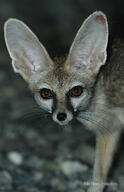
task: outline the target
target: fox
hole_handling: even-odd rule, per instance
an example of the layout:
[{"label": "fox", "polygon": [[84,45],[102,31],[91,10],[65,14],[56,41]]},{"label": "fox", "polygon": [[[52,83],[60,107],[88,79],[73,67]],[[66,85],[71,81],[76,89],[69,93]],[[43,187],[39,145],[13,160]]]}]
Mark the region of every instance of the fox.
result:
[{"label": "fox", "polygon": [[8,19],[5,23],[4,28],[4,35],[6,44],[10,57],[12,60],[12,66],[15,72],[20,74],[28,84],[30,90],[34,93],[34,97],[40,108],[49,113],[53,121],[57,123],[61,126],[68,125],[73,119],[77,119],[81,124],[84,127],[92,131],[96,134],[96,148],[93,172],[92,181],[87,190],[89,192],[102,192],[105,190],[108,173],[111,166],[120,136],[121,132],[121,128],[124,123],[124,66],[123,62],[124,58],[124,41],[118,40],[113,47],[111,56],[109,60],[107,60],[108,33],[108,23],[106,15],[100,11],[95,11],[89,16],[85,20],[77,33],[71,46],[68,54],[64,62],[60,63],[51,59],[44,46],[40,42],[33,32],[22,21],[12,18]]}]

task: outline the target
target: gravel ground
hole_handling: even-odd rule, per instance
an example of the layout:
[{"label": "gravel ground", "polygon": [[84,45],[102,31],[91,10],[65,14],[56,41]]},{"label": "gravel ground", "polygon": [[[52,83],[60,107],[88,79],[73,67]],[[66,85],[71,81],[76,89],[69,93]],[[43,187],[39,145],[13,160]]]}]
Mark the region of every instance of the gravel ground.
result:
[{"label": "gravel ground", "polygon": [[[28,91],[26,83],[21,78],[18,74],[14,74],[7,54],[2,54],[0,65],[0,192],[73,192],[82,192],[87,189],[87,182],[91,177],[94,158],[95,144],[95,136],[84,128],[77,122],[73,122],[73,127],[60,127],[52,122],[51,118],[45,117],[39,117],[39,113],[33,97],[29,91]],[[122,140],[119,148],[109,176],[109,181],[114,183],[105,190],[108,192],[124,192],[124,152],[123,147],[124,141]]]}]

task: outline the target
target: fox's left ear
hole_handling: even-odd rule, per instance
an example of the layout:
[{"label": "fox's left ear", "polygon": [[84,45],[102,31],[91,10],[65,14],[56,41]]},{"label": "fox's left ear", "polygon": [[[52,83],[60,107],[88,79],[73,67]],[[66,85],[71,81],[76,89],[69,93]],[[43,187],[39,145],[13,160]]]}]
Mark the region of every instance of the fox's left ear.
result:
[{"label": "fox's left ear", "polygon": [[68,64],[73,67],[77,70],[82,70],[83,68],[84,73],[86,70],[87,74],[89,72],[93,74],[97,74],[97,73],[102,64],[103,66],[106,60],[106,51],[108,39],[108,25],[106,16],[101,12],[95,12],[86,19],[81,27],[78,32],[70,49],[70,50],[66,65],[67,64],[68,66]]}]

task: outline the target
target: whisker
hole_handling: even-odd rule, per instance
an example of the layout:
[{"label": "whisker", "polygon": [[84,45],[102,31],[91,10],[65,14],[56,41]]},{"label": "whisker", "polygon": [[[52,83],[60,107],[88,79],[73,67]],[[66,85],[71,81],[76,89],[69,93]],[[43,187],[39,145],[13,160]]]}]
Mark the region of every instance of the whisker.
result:
[{"label": "whisker", "polygon": [[107,108],[108,110],[108,105],[104,103],[96,102],[92,102],[92,104],[99,105]]},{"label": "whisker", "polygon": [[[92,103],[92,104],[97,105],[97,110],[99,106],[100,110],[104,110],[109,111],[111,110],[107,107],[109,106],[102,103],[94,102],[96,103]],[[78,111],[84,111],[84,109],[79,108]],[[87,110],[89,109],[85,110],[85,111],[89,111]]]},{"label": "whisker", "polygon": [[37,120],[42,118],[43,117],[44,118],[49,117],[52,115],[50,113],[38,111],[34,111],[30,112],[26,114],[25,113],[21,119],[22,120],[36,120],[37,118]]},{"label": "whisker", "polygon": [[[100,133],[102,128],[103,129],[105,129],[105,127],[101,124],[95,121],[88,118],[82,118],[85,120],[91,123],[96,126],[97,126],[97,128],[95,127],[96,128],[95,131],[97,129]],[[100,129],[98,129],[99,127]]]},{"label": "whisker", "polygon": [[[112,113],[111,109],[107,108],[109,107],[103,103],[95,102],[96,103],[93,103],[97,105],[97,109],[93,111],[90,110],[89,112],[88,109],[85,111],[81,110],[80,108],[78,111],[79,113],[79,117],[86,120],[91,122],[92,123],[97,126],[97,130],[101,132],[102,132],[106,133],[104,132],[110,133],[109,127],[107,126],[104,126],[104,123],[106,123],[106,125],[108,124],[109,126],[108,120],[110,123],[111,116],[112,118]],[[99,118],[99,122],[95,121],[98,119],[96,118]],[[83,114],[80,115],[80,113],[81,113]]]},{"label": "whisker", "polygon": [[[103,107],[105,108],[97,108],[97,109],[93,111],[93,110],[88,111],[88,109],[84,111],[85,110],[78,109],[79,114],[80,113],[83,113],[83,115],[89,115],[87,116],[91,115],[89,116],[95,116],[99,117],[103,119],[104,115],[105,116],[110,116],[111,118],[112,112],[110,109]],[[103,115],[103,118],[102,116],[100,115]]]},{"label": "whisker", "polygon": [[107,119],[103,118],[102,117],[102,122],[98,122],[90,118],[90,116],[83,116],[82,119],[88,121],[96,126],[96,130],[101,133],[104,133],[102,132],[109,134],[107,133],[111,133],[109,129],[109,127],[104,126],[104,121],[109,121]]}]

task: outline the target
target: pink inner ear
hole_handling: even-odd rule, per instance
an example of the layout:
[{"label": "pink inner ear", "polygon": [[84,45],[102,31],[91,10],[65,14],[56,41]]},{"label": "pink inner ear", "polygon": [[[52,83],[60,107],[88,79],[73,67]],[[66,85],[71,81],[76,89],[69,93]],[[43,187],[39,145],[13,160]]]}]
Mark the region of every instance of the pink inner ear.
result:
[{"label": "pink inner ear", "polygon": [[[39,63],[38,58],[36,61],[32,59],[33,57],[33,55],[32,52],[28,53],[30,52],[26,52],[23,48],[20,49],[21,55],[19,56],[16,50],[15,53],[14,53],[16,57],[16,59],[17,57],[19,62],[20,60],[21,65],[19,66],[21,67],[17,66],[18,68],[22,68],[26,70],[30,71],[30,73],[34,73],[38,71],[38,69],[39,71],[41,67]],[[36,56],[36,55],[34,56],[35,58]]]},{"label": "pink inner ear", "polygon": [[[80,55],[81,59],[79,60],[81,60],[80,64],[77,65],[81,66],[79,68],[83,67],[84,65],[85,69],[89,69],[92,62],[93,58],[95,54],[94,52],[95,50],[95,45],[94,47],[90,45],[89,44],[88,52],[86,55],[85,51],[83,54],[83,50],[84,52],[83,47],[82,50],[82,55]],[[85,57],[84,54],[84,53],[85,53]]]}]

